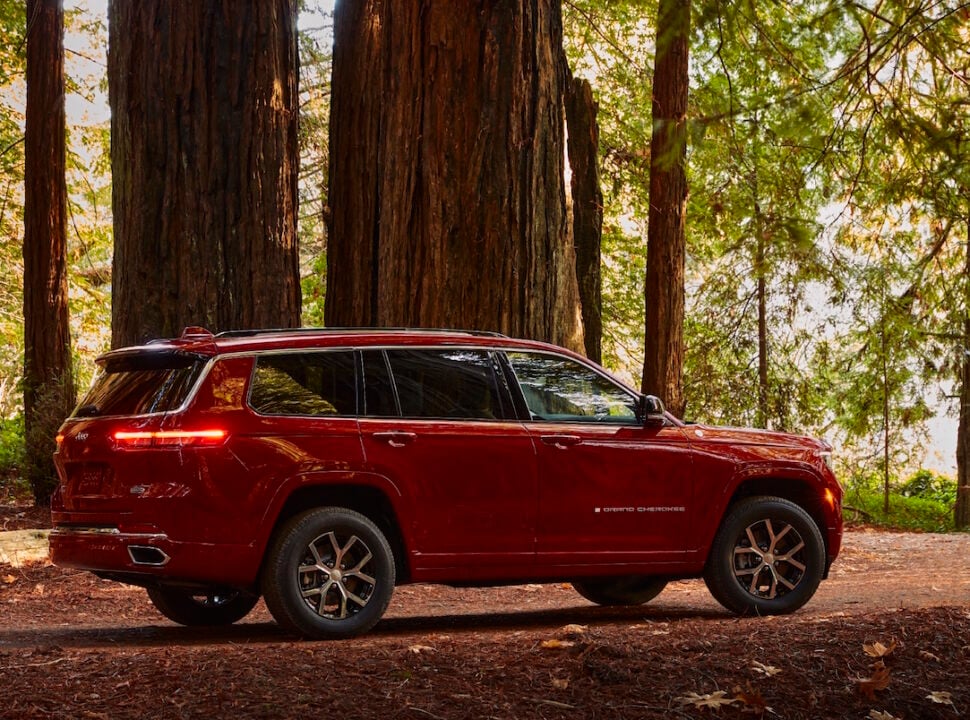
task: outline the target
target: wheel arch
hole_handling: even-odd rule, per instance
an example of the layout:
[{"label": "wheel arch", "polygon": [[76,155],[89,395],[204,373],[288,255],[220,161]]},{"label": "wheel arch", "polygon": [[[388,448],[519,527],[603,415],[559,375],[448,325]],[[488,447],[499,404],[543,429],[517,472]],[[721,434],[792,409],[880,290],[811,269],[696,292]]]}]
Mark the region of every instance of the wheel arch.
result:
[{"label": "wheel arch", "polygon": [[819,484],[803,477],[788,475],[769,475],[745,479],[737,486],[725,506],[718,523],[718,527],[734,506],[739,502],[749,497],[766,496],[775,497],[787,500],[797,505],[807,512],[814,522],[825,543],[825,552],[829,554],[829,542],[826,517],[821,488]]},{"label": "wheel arch", "polygon": [[294,482],[286,484],[287,489],[281,493],[274,505],[276,509],[265,524],[267,530],[261,536],[260,565],[264,564],[269,543],[278,529],[293,517],[304,511],[320,507],[341,507],[359,512],[375,523],[385,536],[392,549],[396,570],[396,583],[408,583],[411,574],[406,542],[399,518],[399,512],[392,499],[395,489],[392,485],[390,493],[376,478],[316,477],[302,476]]}]

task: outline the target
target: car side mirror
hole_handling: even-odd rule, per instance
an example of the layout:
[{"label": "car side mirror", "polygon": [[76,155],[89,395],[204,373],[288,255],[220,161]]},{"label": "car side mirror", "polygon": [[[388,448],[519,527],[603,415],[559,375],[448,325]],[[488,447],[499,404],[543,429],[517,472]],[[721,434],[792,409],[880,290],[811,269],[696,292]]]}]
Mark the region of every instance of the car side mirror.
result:
[{"label": "car side mirror", "polygon": [[644,395],[640,397],[639,410],[639,414],[645,427],[661,427],[666,424],[666,412],[663,403],[657,396],[651,395]]}]

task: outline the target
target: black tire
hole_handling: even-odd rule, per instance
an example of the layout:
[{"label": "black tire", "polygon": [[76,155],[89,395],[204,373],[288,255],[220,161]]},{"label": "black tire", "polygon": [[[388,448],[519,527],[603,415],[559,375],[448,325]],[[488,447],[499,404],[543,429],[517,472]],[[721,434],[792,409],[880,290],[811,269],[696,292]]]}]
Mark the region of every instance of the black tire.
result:
[{"label": "black tire", "polygon": [[258,602],[259,596],[236,591],[196,591],[178,587],[162,586],[147,588],[148,596],[154,605],[165,617],[179,624],[189,626],[219,626],[232,624],[245,617]]},{"label": "black tire", "polygon": [[574,589],[582,596],[593,603],[604,606],[640,605],[648,602],[660,594],[667,584],[667,580],[662,577],[632,575],[617,577],[589,579],[572,582]]},{"label": "black tire", "polygon": [[395,567],[392,551],[383,533],[370,519],[357,512],[343,508],[330,507],[309,510],[292,518],[277,532],[268,550],[261,577],[262,590],[266,604],[277,623],[286,630],[313,639],[343,638],[366,632],[378,622],[389,604],[395,582]]},{"label": "black tire", "polygon": [[777,615],[794,612],[811,599],[818,587],[824,572],[825,550],[824,542],[816,523],[803,508],[787,500],[774,497],[753,497],[741,501],[729,509],[714,539],[705,569],[704,579],[713,597],[727,609],[737,614]]}]

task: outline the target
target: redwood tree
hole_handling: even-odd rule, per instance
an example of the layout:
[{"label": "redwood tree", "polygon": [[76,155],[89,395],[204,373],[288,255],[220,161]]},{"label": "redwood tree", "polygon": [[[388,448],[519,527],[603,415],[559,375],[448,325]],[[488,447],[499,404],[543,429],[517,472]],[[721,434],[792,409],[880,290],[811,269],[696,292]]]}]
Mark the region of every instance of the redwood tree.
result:
[{"label": "redwood tree", "polygon": [[674,414],[682,415],[684,410],[682,383],[685,239],[685,218],[687,195],[686,162],[686,120],[688,89],[688,47],[690,23],[690,0],[659,0],[657,35],[653,85],[651,156],[648,225],[648,245],[645,289],[646,311],[645,334],[645,357],[642,384],[643,392],[659,395]]},{"label": "redwood tree", "polygon": [[298,325],[301,310],[296,227],[297,183],[297,71],[296,0],[268,0],[257,2],[221,2],[217,0],[110,0],[108,62],[115,246],[113,271],[112,344],[118,346],[179,333],[185,325],[203,325],[213,330]]},{"label": "redwood tree", "polygon": [[601,258],[603,207],[599,170],[599,130],[597,122],[598,105],[593,98],[591,84],[583,78],[571,78],[567,87],[565,107],[568,138],[568,155],[571,173],[572,224],[576,257],[577,274],[582,311],[586,356],[601,363],[602,323],[602,291]]},{"label": "redwood tree", "polygon": [[563,104],[565,85],[559,0],[509,0],[502,2],[415,0],[340,0],[335,9],[331,121],[330,208],[326,318],[329,325],[454,326],[491,329],[583,348],[574,255],[565,202]]},{"label": "redwood tree", "polygon": [[51,458],[57,428],[74,404],[68,312],[66,265],[65,105],[64,92],[63,8],[61,0],[27,0],[27,20],[24,243],[24,313],[25,353],[23,389],[29,477],[35,500],[39,505],[46,501],[56,484],[56,476]]}]

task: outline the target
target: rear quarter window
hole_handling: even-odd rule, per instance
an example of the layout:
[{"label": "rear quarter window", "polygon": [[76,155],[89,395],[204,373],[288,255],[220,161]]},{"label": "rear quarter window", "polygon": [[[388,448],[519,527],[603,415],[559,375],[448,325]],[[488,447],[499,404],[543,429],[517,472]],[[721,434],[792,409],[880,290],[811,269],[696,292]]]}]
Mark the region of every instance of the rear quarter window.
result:
[{"label": "rear quarter window", "polygon": [[356,412],[356,382],[354,356],[350,350],[322,352],[269,355],[257,357],[249,399],[250,407],[258,413],[270,415],[330,416],[354,416]]},{"label": "rear quarter window", "polygon": [[195,355],[165,352],[147,352],[143,354],[108,359],[101,367],[90,389],[74,411],[72,417],[83,417],[125,415],[138,415],[171,411],[181,407],[205,366],[206,358]]}]

